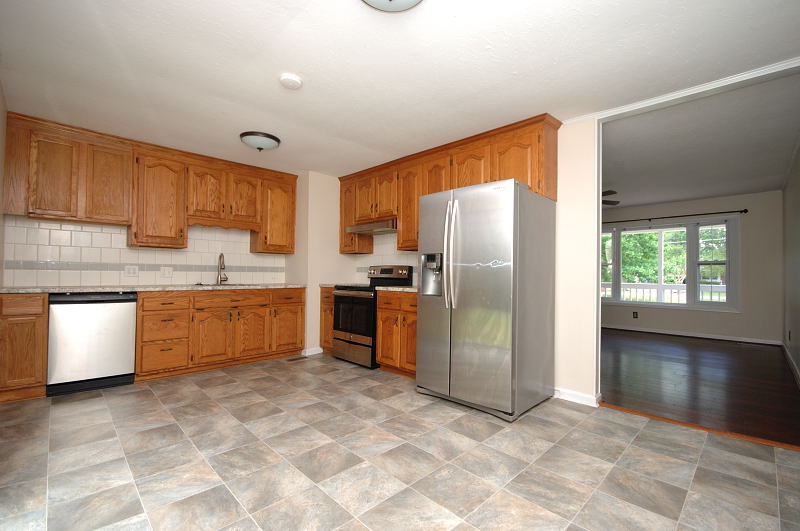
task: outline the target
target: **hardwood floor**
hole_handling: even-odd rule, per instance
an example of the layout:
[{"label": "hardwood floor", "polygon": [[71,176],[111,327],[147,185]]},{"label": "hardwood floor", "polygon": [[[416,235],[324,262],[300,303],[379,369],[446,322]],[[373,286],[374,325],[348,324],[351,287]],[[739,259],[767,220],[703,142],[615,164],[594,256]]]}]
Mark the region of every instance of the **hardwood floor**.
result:
[{"label": "hardwood floor", "polygon": [[604,402],[629,409],[697,425],[800,446],[800,392],[780,346],[775,346],[617,330],[604,328],[602,332],[601,355],[601,391]]}]

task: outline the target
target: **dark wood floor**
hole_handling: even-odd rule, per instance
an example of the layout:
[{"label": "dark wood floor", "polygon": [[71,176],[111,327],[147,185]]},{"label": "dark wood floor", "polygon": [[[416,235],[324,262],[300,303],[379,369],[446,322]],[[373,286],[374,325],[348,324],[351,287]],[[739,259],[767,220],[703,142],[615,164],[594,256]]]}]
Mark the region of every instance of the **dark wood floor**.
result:
[{"label": "dark wood floor", "polygon": [[800,445],[800,392],[781,347],[609,329],[602,329],[601,390],[603,401],[618,406],[679,421],[789,444]]}]

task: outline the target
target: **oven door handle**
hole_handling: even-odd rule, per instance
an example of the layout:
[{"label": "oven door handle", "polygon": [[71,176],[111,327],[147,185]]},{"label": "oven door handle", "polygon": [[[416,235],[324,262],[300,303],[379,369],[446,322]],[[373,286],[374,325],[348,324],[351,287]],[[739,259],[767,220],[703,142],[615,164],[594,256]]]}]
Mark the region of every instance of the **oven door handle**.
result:
[{"label": "oven door handle", "polygon": [[374,292],[349,291],[343,290],[334,290],[333,293],[334,296],[343,296],[359,298],[374,298]]}]

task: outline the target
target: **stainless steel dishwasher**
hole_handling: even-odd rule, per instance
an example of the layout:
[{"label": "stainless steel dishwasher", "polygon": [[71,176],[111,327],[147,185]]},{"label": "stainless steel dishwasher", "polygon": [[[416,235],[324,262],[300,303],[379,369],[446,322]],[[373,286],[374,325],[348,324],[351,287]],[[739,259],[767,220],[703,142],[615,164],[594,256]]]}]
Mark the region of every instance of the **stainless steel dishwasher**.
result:
[{"label": "stainless steel dishwasher", "polygon": [[137,294],[133,292],[57,293],[49,295],[48,376],[46,394],[50,396],[133,383],[135,355],[136,311]]}]

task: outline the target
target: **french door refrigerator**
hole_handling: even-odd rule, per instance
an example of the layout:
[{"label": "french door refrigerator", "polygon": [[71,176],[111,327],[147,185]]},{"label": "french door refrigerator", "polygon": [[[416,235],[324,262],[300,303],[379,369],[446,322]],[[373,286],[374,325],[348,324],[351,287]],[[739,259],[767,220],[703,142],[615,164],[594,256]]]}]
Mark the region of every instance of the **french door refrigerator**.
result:
[{"label": "french door refrigerator", "polygon": [[512,421],[530,408],[553,395],[554,377],[554,312],[555,202],[532,192],[518,180],[504,180],[427,195],[420,198],[419,224],[420,281],[418,303],[416,384],[419,392],[452,400]]}]

